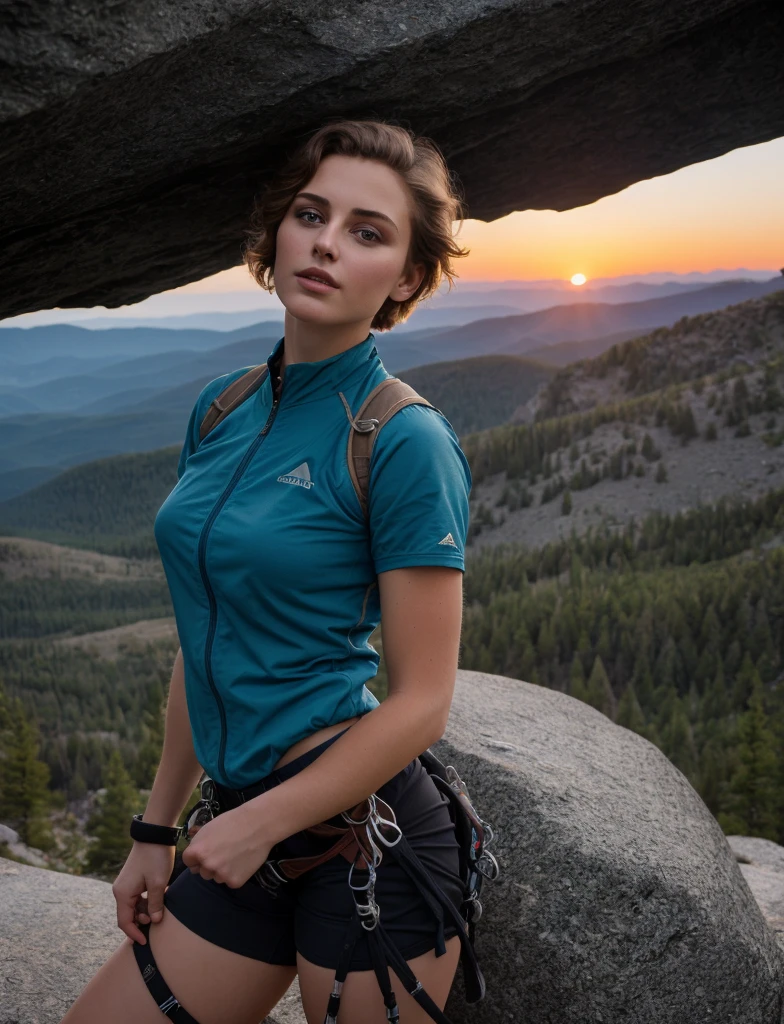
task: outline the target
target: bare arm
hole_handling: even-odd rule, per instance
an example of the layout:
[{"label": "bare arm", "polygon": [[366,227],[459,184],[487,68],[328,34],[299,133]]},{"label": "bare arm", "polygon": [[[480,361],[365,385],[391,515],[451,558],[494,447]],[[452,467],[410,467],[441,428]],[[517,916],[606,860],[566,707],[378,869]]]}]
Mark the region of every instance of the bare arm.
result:
[{"label": "bare arm", "polygon": [[[175,826],[184,806],[204,771],[195,756],[185,694],[184,666],[181,647],[176,654],[170,685],[166,711],[163,751],[147,806],[143,813],[143,820],[156,824]],[[128,858],[112,886],[117,905],[117,925],[132,940],[143,944],[147,941],[138,924],[160,921],[163,914],[165,892],[175,859],[175,850],[173,846],[134,841]]]},{"label": "bare arm", "polygon": [[316,761],[291,778],[244,805],[257,808],[257,820],[264,836],[274,843],[357,804],[390,779],[420,753],[444,734],[455,683],[462,616],[462,572],[458,569],[439,566],[421,566],[387,571],[378,575],[385,660],[388,668],[389,694],[384,702],[367,714],[321,754]]},{"label": "bare arm", "polygon": [[175,660],[171,680],[166,711],[164,744],[161,759],[149,799],[142,820],[174,827],[186,803],[202,776],[203,770],[196,757],[193,746],[192,735],[185,694],[184,667],[182,651],[179,647]]}]

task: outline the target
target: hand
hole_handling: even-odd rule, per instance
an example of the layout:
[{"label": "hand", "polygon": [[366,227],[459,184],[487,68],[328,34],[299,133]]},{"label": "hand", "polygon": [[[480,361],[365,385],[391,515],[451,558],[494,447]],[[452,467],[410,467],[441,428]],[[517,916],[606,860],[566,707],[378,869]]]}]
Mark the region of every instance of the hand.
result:
[{"label": "hand", "polygon": [[117,921],[120,928],[129,938],[143,944],[147,941],[135,922],[159,922],[163,915],[163,896],[172,871],[176,854],[176,847],[161,844],[143,843],[135,841],[123,867],[112,885],[112,889],[117,905]]},{"label": "hand", "polygon": [[232,888],[238,888],[245,884],[266,859],[274,843],[263,832],[260,822],[258,807],[250,802],[228,811],[224,811],[201,827],[182,854],[182,860],[194,874],[199,874],[204,878],[225,884]]}]

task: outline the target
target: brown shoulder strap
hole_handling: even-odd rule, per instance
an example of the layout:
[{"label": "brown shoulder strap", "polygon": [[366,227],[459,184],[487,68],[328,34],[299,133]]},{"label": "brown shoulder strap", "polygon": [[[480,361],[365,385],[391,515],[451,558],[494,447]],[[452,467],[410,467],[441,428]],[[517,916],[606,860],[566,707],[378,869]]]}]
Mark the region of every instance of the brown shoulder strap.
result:
[{"label": "brown shoulder strap", "polygon": [[263,363],[248,370],[225,388],[211,403],[200,425],[199,441],[203,440],[207,433],[261,386],[268,372],[267,364]]},{"label": "brown shoulder strap", "polygon": [[383,381],[373,389],[362,404],[356,417],[352,417],[351,411],[343,394],[339,393],[344,405],[351,427],[348,440],[347,457],[349,472],[364,515],[368,516],[368,485],[372,452],[374,444],[379,432],[392,416],[407,405],[419,404],[434,408],[431,403],[421,396],[409,385],[398,378],[392,377]]}]

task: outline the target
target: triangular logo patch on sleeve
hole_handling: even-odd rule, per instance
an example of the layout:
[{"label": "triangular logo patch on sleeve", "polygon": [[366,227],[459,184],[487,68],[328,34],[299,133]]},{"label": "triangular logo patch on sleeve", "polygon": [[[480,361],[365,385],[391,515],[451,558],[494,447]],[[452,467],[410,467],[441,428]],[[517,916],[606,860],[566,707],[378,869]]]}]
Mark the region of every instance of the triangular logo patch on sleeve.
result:
[{"label": "triangular logo patch on sleeve", "polygon": [[439,540],[439,545],[445,545],[450,546],[457,547],[450,531],[440,542]]}]

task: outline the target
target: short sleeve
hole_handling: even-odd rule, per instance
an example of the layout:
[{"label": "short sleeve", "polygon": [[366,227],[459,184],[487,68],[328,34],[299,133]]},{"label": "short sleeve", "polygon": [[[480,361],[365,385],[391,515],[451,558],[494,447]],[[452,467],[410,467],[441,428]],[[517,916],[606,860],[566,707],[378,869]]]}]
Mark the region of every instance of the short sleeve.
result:
[{"label": "short sleeve", "polygon": [[180,453],[177,471],[178,480],[183,476],[187,460],[198,446],[199,440],[199,425],[201,421],[199,413],[204,392],[203,390],[192,409],[190,414],[184,442]]},{"label": "short sleeve", "polygon": [[368,490],[368,507],[372,557],[376,572],[419,565],[443,565],[465,570],[464,555],[469,519],[469,498],[472,482],[469,465],[451,425],[441,413],[427,406],[410,405],[397,412],[381,429],[373,449]]},{"label": "short sleeve", "polygon": [[210,404],[232,381],[246,372],[251,367],[244,367],[210,380],[202,389],[191,411],[182,448],[180,453],[177,470],[177,478],[180,479],[185,471],[187,460],[198,448],[200,441],[200,426]]}]

